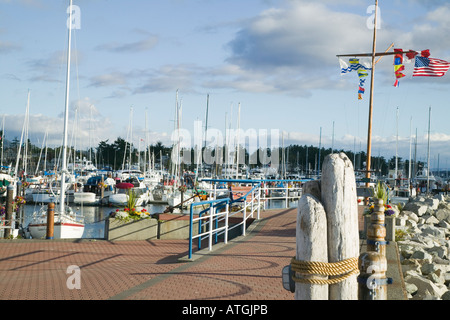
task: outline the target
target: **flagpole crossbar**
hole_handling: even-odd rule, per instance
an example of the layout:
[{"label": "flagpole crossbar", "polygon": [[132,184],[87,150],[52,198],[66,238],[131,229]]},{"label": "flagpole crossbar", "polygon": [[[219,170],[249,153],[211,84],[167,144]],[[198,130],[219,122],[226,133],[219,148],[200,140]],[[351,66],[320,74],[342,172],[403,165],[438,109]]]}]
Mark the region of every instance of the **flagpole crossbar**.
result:
[{"label": "flagpole crossbar", "polygon": [[387,52],[371,53],[367,53],[353,54],[335,55],[338,57],[363,57],[382,56],[393,55],[400,54],[417,53],[416,51],[410,50],[408,51],[391,52]]}]

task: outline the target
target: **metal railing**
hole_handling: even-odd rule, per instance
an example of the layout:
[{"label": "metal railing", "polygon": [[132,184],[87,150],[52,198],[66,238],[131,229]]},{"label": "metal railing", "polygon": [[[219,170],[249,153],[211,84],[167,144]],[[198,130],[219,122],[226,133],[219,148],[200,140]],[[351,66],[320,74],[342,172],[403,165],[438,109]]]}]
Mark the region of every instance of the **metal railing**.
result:
[{"label": "metal railing", "polygon": [[10,229],[10,236],[12,236],[15,228],[14,226],[15,224],[15,219],[7,220],[3,218],[0,218],[0,239],[4,238],[6,234],[6,229]]},{"label": "metal railing", "polygon": [[[198,250],[202,249],[202,240],[208,238],[208,247],[211,252],[213,244],[216,244],[220,235],[224,235],[224,243],[228,243],[229,232],[234,229],[242,226],[242,235],[245,235],[248,221],[256,212],[258,220],[260,218],[261,198],[260,185],[255,185],[245,195],[234,197],[237,195],[232,193],[226,198],[212,200],[193,203],[190,206],[190,220],[189,243],[189,259],[192,259],[193,240],[198,238]],[[228,218],[242,215],[242,221],[231,226]],[[197,218],[194,217],[194,208],[199,206],[208,207],[199,212]],[[195,223],[198,223],[198,232],[195,236],[193,231]]]},{"label": "metal railing", "polygon": [[[192,260],[193,243],[194,239],[198,239],[198,250],[202,249],[202,241],[208,239],[208,248],[211,252],[213,245],[219,242],[219,236],[223,235],[223,242],[228,244],[229,232],[234,229],[241,227],[242,229],[241,235],[245,236],[248,224],[248,220],[256,215],[256,219],[260,220],[261,209],[266,210],[266,203],[270,200],[283,200],[287,208],[289,205],[289,201],[297,200],[301,195],[301,183],[308,180],[237,180],[211,179],[210,181],[214,183],[213,189],[209,190],[209,196],[211,200],[199,202],[195,202],[190,205],[189,257]],[[229,221],[230,217],[237,217],[242,218],[241,222],[230,225]],[[205,207],[198,213],[198,217],[194,217],[194,208],[201,206]],[[217,183],[228,184],[228,188],[223,187],[218,189]],[[198,224],[197,234],[194,235],[194,224]]]}]

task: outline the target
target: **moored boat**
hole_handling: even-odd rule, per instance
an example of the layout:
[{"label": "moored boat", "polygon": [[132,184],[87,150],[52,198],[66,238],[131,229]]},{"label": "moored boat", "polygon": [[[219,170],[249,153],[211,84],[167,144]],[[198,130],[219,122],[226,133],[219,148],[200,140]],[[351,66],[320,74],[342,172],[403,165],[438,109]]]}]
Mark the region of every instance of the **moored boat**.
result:
[{"label": "moored boat", "polygon": [[[54,233],[53,237],[56,239],[74,239],[81,238],[83,235],[85,226],[84,223],[84,217],[78,214],[66,205],[66,209],[63,215],[59,210],[55,210],[54,223]],[[43,206],[40,210],[35,212],[30,222],[27,227],[32,238],[37,239],[45,238],[47,233],[47,207]]]}]

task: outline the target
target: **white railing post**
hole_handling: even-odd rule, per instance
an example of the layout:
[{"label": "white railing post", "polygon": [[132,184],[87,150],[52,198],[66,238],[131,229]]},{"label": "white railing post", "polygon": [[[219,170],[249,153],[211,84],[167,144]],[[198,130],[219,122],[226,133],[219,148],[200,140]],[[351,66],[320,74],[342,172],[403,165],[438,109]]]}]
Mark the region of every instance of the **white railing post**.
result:
[{"label": "white railing post", "polygon": [[288,201],[289,191],[288,184],[286,184],[285,199],[285,207],[288,208],[289,200]]},{"label": "white railing post", "polygon": [[225,220],[225,224],[224,241],[226,245],[228,243],[228,239],[229,221],[228,222],[229,214],[229,203],[228,200],[226,204]]},{"label": "white railing post", "polygon": [[254,205],[254,194],[255,190],[252,190],[251,197],[251,216],[253,219]]},{"label": "white railing post", "polygon": [[258,201],[257,214],[257,218],[259,221],[260,217],[260,209],[261,205],[260,207],[261,201],[261,188],[259,185],[258,190]]},{"label": "white railing post", "polygon": [[246,214],[247,202],[246,197],[244,201],[243,216],[243,231],[242,235],[245,236],[246,234]]},{"label": "white railing post", "polygon": [[209,229],[209,251],[213,250],[212,249],[212,243],[213,225],[213,206],[210,206],[210,210],[209,223],[210,224]]}]

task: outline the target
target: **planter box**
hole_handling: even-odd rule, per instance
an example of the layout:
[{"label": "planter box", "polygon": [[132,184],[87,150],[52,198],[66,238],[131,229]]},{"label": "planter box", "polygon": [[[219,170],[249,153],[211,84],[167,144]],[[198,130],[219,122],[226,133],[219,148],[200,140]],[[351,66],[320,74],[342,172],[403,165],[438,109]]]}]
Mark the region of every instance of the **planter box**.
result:
[{"label": "planter box", "polygon": [[125,222],[119,220],[113,219],[107,219],[105,223],[105,239],[110,241],[125,240],[152,240],[157,239],[158,235],[158,220],[151,218],[149,219],[142,219],[137,221]]},{"label": "planter box", "polygon": [[[157,214],[158,222],[158,239],[174,240],[183,239],[181,240],[189,239],[189,235],[190,215],[165,214]],[[193,234],[194,236],[198,234],[198,221],[194,223],[193,230]]]}]

